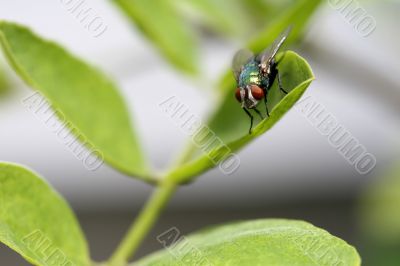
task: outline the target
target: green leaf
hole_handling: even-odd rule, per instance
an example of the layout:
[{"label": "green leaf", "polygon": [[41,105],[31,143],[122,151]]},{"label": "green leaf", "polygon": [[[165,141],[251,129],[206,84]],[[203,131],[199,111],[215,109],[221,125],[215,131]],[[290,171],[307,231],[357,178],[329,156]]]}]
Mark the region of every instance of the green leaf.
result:
[{"label": "green leaf", "polygon": [[322,2],[321,0],[301,0],[291,5],[283,11],[281,15],[277,17],[262,31],[252,40],[248,43],[248,47],[252,50],[257,53],[262,51],[268,46],[273,43],[276,37],[282,32],[289,26],[293,26],[292,30],[286,42],[286,44],[292,43],[299,39],[312,16]]},{"label": "green leaf", "polygon": [[400,175],[400,167],[396,166],[395,168],[390,170],[387,175],[374,182],[366,189],[361,198],[360,203],[359,218],[361,227],[365,236],[371,239],[375,242],[384,242],[400,244]]},{"label": "green leaf", "polygon": [[3,70],[2,65],[0,65],[0,95],[1,95],[8,91],[9,87],[9,85],[5,74]]},{"label": "green leaf", "polygon": [[204,24],[213,30],[223,35],[243,35],[251,26],[250,14],[245,12],[243,1],[239,0],[231,0],[229,3],[224,0],[181,0],[177,1],[174,1],[182,12],[186,16],[188,20],[191,20],[198,24],[199,22]]},{"label": "green leaf", "polygon": [[188,24],[182,18],[171,0],[114,0],[115,2],[141,31],[161,52],[175,67],[189,74],[196,74],[198,70],[197,50],[194,33],[188,28]]},{"label": "green leaf", "polygon": [[3,21],[0,25],[0,42],[6,56],[16,72],[29,85],[43,94],[50,102],[61,118],[65,118],[69,122],[71,130],[78,136],[84,136],[88,143],[88,147],[92,146],[97,149],[107,162],[118,169],[132,175],[138,175],[142,177],[148,173],[137,138],[131,127],[131,122],[126,105],[114,84],[99,71],[73,56],[56,44],[42,39],[23,26]]},{"label": "green leaf", "polygon": [[[209,130],[220,132],[225,127],[236,121],[237,127],[230,127],[233,131],[231,135],[225,134],[225,139],[232,140],[225,145],[220,145],[196,159],[192,160],[169,173],[169,177],[179,182],[189,182],[194,177],[224,161],[227,156],[236,152],[273,127],[293,106],[297,102],[314,79],[311,69],[305,60],[293,52],[289,51],[284,54],[279,54],[276,59],[281,60],[279,68],[282,74],[282,81],[284,88],[290,92],[286,95],[280,91],[276,84],[271,88],[270,95],[270,117],[265,119],[253,129],[252,135],[248,134],[249,119],[243,111],[232,95],[226,103],[230,106],[223,106],[221,110],[231,112],[222,114],[220,122]],[[236,138],[237,134],[240,137]]]},{"label": "green leaf", "polygon": [[[239,138],[248,131],[249,124],[249,120],[234,98],[234,93],[236,86],[236,82],[230,68],[221,79],[218,86],[220,94],[219,98],[220,102],[214,113],[209,119],[207,123],[212,131],[224,142],[227,143]],[[256,38],[249,42],[248,47],[256,53],[260,52],[273,43],[274,39],[291,24],[293,28],[286,42],[288,44],[295,42],[301,35],[309,19],[321,2],[320,0],[302,0],[285,10],[269,24],[267,28],[259,34]],[[310,72],[308,66],[301,67],[294,69],[296,62],[288,70],[283,64],[288,61],[286,57],[284,62],[280,63],[279,70],[286,73],[282,73],[282,81],[286,90],[293,88],[292,81],[296,81],[302,78],[304,67],[306,74]],[[181,158],[181,162],[186,162],[193,158],[193,157],[200,152],[191,145]],[[274,92],[269,95],[269,99],[274,98],[274,100],[269,102],[270,111],[278,99],[285,96],[276,92],[276,84],[274,84]],[[303,60],[295,60],[301,63]],[[304,80],[310,78],[306,77]]]},{"label": "green leaf", "polygon": [[[285,42],[286,45],[294,43],[300,38],[311,17],[321,3],[321,0],[301,0],[286,9],[270,23],[266,27],[266,28],[257,34],[255,38],[249,41],[246,47],[256,53],[259,53],[272,44],[279,35],[281,33],[290,26],[293,26],[290,34]],[[231,69],[228,69],[221,78],[218,87],[222,93],[232,92],[236,85],[236,82]]]},{"label": "green leaf", "polygon": [[281,266],[308,266],[312,265],[325,266],[333,266],[337,265],[356,266],[360,265],[360,257],[355,249],[344,241],[308,223],[301,221],[270,219],[235,223],[201,231],[186,237],[179,235],[179,231],[172,230],[159,236],[159,241],[168,246],[178,237],[182,237],[178,243],[143,259],[133,265],[137,266],[178,265],[233,265],[252,266],[256,265]]},{"label": "green leaf", "polygon": [[67,203],[45,182],[34,173],[20,166],[8,163],[0,163],[0,241],[21,255],[29,262],[34,265],[41,265],[45,266],[56,265],[75,265],[86,266],[90,265],[89,254],[88,247],[76,218]]},{"label": "green leaf", "polygon": [[252,14],[252,18],[256,23],[257,27],[264,28],[266,24],[275,18],[275,17],[279,15],[285,10],[289,8],[297,1],[295,0],[278,0],[280,1],[272,0],[242,0],[243,4],[244,4],[246,9]]},{"label": "green leaf", "polygon": [[400,167],[397,165],[385,173],[385,175],[373,181],[361,195],[358,210],[358,216],[360,232],[359,231],[362,245],[360,251],[363,256],[364,265],[369,265],[373,266],[377,265],[394,266],[398,266],[400,262],[400,208]]},{"label": "green leaf", "polygon": [[[209,123],[211,130],[217,134],[223,141],[228,142],[232,141],[242,136],[248,132],[250,122],[248,117],[240,107],[240,105],[235,98],[232,89],[232,93],[226,95],[220,108],[217,114],[213,117]],[[279,69],[281,76],[283,89],[284,88],[288,93],[305,81],[313,79],[312,71],[306,60],[293,52],[288,51],[279,64]],[[268,110],[271,111],[285,96],[285,94],[281,92],[276,81],[268,94],[267,101]],[[264,112],[265,107],[262,102],[260,109]],[[280,60],[280,53],[277,58]],[[254,119],[258,119],[256,115]]]}]

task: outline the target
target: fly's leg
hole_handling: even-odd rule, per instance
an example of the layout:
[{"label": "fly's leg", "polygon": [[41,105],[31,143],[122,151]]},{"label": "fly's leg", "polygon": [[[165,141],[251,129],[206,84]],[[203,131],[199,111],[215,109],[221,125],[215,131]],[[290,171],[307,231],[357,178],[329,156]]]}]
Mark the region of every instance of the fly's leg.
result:
[{"label": "fly's leg", "polygon": [[269,112],[267,104],[267,90],[266,89],[262,89],[264,90],[264,100],[266,111],[267,116],[269,117]]},{"label": "fly's leg", "polygon": [[260,116],[261,120],[265,119],[264,118],[259,110],[255,108],[252,109]]},{"label": "fly's leg", "polygon": [[284,93],[287,94],[289,93],[285,90],[284,90],[282,85],[280,73],[278,69],[276,69],[278,80],[279,89]]},{"label": "fly's leg", "polygon": [[243,109],[250,118],[251,123],[250,124],[249,134],[251,134],[252,129],[253,125],[253,117],[249,111],[248,111],[244,106]]}]

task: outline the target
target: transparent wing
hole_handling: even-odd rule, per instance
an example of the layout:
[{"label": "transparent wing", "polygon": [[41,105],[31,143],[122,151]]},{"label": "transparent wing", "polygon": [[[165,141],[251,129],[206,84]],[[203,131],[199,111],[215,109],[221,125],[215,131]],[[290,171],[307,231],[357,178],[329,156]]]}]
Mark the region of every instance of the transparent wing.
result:
[{"label": "transparent wing", "polygon": [[286,30],[279,35],[279,36],[270,47],[266,49],[257,56],[257,62],[258,60],[261,64],[269,62],[274,58],[292,30],[292,26],[289,26]]},{"label": "transparent wing", "polygon": [[233,72],[235,76],[236,81],[240,80],[239,79],[239,76],[242,70],[242,67],[247,63],[254,58],[254,53],[247,49],[240,49],[235,55],[232,62],[232,66]]}]

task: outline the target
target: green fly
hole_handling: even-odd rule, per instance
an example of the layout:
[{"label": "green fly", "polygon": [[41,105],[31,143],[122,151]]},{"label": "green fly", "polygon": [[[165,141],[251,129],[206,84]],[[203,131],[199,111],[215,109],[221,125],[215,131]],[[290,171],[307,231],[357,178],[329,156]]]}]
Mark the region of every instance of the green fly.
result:
[{"label": "green fly", "polygon": [[288,92],[283,89],[280,75],[278,67],[278,63],[274,58],[287,38],[291,30],[290,26],[275,40],[271,47],[266,49],[258,55],[254,55],[251,51],[244,49],[237,52],[234,56],[232,66],[234,74],[238,87],[235,93],[236,98],[241,104],[242,108],[250,118],[250,126],[249,133],[250,135],[253,125],[253,117],[249,110],[253,110],[263,119],[261,112],[257,108],[260,101],[264,100],[267,116],[269,116],[269,111],[267,105],[268,93],[277,77],[278,81],[278,84],[281,91],[286,94]]}]

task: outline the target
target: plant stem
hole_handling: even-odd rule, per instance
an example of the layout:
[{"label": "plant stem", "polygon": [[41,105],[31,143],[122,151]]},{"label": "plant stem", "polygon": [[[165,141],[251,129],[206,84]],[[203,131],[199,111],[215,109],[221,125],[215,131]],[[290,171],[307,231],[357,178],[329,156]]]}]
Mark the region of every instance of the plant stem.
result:
[{"label": "plant stem", "polygon": [[173,165],[174,166],[179,166],[189,161],[192,156],[197,150],[197,149],[192,143],[188,143],[185,147],[184,151],[178,157]]},{"label": "plant stem", "polygon": [[116,250],[109,261],[108,265],[113,266],[121,266],[126,264],[134,255],[141,243],[153,226],[157,219],[176,189],[176,184],[166,178],[159,185],[153,193],[151,197],[144,207],[143,209]]}]

